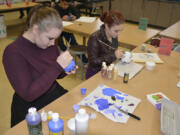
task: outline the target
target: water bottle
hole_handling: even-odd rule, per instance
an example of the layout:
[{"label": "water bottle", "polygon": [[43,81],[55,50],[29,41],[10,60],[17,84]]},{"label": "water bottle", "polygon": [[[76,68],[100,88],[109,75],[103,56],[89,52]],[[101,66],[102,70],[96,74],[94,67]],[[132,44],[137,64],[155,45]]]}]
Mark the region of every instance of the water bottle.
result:
[{"label": "water bottle", "polygon": [[49,121],[48,125],[49,131],[49,135],[64,135],[64,124],[63,120],[59,118],[59,114],[57,113],[53,113],[52,115],[52,119]]},{"label": "water bottle", "polygon": [[29,131],[29,135],[42,135],[42,128],[41,117],[39,113],[40,112],[37,112],[36,108],[32,107],[28,109],[28,114],[26,115],[26,119]]},{"label": "water bottle", "polygon": [[88,133],[88,127],[89,115],[87,114],[85,109],[80,109],[76,115],[75,118],[75,126],[76,130],[75,128],[76,135],[87,135]]}]

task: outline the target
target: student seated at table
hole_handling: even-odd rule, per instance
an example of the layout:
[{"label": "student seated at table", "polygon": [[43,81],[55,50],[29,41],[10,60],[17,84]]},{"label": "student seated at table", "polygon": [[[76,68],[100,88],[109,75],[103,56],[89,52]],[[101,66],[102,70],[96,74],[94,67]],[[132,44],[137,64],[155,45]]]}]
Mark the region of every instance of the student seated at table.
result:
[{"label": "student seated at table", "polygon": [[[59,13],[63,21],[73,21],[80,17],[79,9],[78,11],[74,6],[70,5],[72,4],[72,0],[60,0],[60,3],[59,4],[55,6],[55,8]],[[73,46],[74,45],[78,45],[78,43],[77,43],[75,38],[73,34],[71,33],[66,32],[62,32],[62,33],[59,38],[59,43],[61,50],[64,50],[62,51],[66,50],[66,47],[64,43],[63,38],[64,37],[69,45]],[[84,64],[85,62],[85,65],[88,61],[85,55],[83,55],[82,60]]]},{"label": "student seated at table", "polygon": [[24,119],[27,113],[29,107],[35,107],[39,110],[40,109],[61,96],[68,91],[58,84],[56,80],[58,78],[62,78],[68,74],[75,73],[75,70],[67,73],[63,70],[69,65],[73,58],[68,51],[61,53],[59,52],[58,47],[55,43],[55,39],[58,38],[62,31],[62,22],[60,17],[58,13],[55,9],[47,7],[37,6],[39,7],[35,7],[31,10],[27,19],[26,29],[22,35],[18,37],[18,39],[6,47],[3,56],[3,63],[5,71],[10,82],[15,92],[13,96],[11,108],[11,127],[12,127]]},{"label": "student seated at table", "polygon": [[92,76],[102,69],[101,68],[102,62],[106,62],[108,65],[115,61],[116,60],[121,58],[123,54],[123,52],[119,49],[118,48],[118,36],[123,29],[125,20],[122,14],[118,11],[108,11],[106,12],[105,12],[101,15],[100,20],[105,23],[102,26],[101,24],[100,30],[97,31],[91,35],[88,41],[87,51],[88,55],[88,66],[86,74],[86,79],[90,78]]}]

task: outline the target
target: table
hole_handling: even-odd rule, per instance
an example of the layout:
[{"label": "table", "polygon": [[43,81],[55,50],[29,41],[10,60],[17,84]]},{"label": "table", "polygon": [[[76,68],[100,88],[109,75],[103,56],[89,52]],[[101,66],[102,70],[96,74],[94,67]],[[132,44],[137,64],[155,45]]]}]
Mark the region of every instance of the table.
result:
[{"label": "table", "polygon": [[[121,134],[126,135],[134,135],[132,134],[141,135],[162,135],[160,128],[160,112],[146,99],[146,95],[156,92],[162,92],[172,100],[179,104],[180,104],[180,89],[175,86],[179,80],[177,76],[179,71],[180,61],[180,53],[172,52],[171,56],[159,55],[164,62],[164,64],[157,64],[153,71],[149,71],[144,68],[144,69],[126,84],[124,84],[122,78],[118,77],[117,80],[109,80],[101,78],[100,72],[96,74],[96,75],[85,81],[60,98],[43,108],[47,111],[51,111],[58,112],[61,116],[68,117],[74,117],[75,115],[72,108],[73,104],[80,102],[85,96],[80,94],[80,88],[87,87],[87,94],[94,90],[99,84],[103,84],[109,86],[113,88],[141,99],[141,103],[137,107],[133,113],[140,117],[142,121],[138,121],[130,117],[126,124],[117,123],[113,122],[94,110],[87,107],[82,108],[86,108],[87,112],[95,112],[98,118],[94,120],[90,120],[89,127],[89,135],[117,135]],[[25,120],[16,126],[8,130],[4,135],[11,135],[15,133],[19,135],[27,135],[28,132]],[[48,135],[47,123],[43,123],[43,131],[45,135]],[[69,135],[69,131],[67,128],[67,120],[63,120],[65,121],[65,128],[64,126],[65,135]],[[147,48],[151,48],[154,53],[158,50],[152,46],[147,46]],[[141,52],[141,48],[137,47],[133,52]]]},{"label": "table", "polygon": [[11,7],[9,7],[6,5],[0,5],[0,13],[4,13],[8,12],[19,11],[19,9],[28,9],[35,6],[39,5],[39,3],[28,2],[30,3],[28,4],[27,6],[25,2],[23,2],[21,3],[11,4]]},{"label": "table", "polygon": [[[139,30],[137,25],[128,23],[125,23],[124,29],[120,34],[118,38],[119,42],[125,47],[127,46],[133,49],[138,46],[139,46],[143,45],[141,44],[149,40],[160,32],[160,31],[156,29],[149,28],[148,27],[146,31]],[[75,22],[74,23],[74,24],[67,26],[64,27],[64,31],[72,33],[81,35],[83,38],[83,44],[86,44],[86,38],[87,38],[93,33],[98,30],[103,23],[97,18],[93,23]]]},{"label": "table", "polygon": [[161,37],[165,37],[170,38],[175,40],[175,41],[180,43],[180,21],[177,22],[166,29],[159,33],[159,34]]}]

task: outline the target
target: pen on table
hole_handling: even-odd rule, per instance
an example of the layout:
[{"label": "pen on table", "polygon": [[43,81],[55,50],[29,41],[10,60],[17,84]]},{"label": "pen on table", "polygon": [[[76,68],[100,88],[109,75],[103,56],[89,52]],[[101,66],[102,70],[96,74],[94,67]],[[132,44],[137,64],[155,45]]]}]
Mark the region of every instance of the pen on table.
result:
[{"label": "pen on table", "polygon": [[123,110],[121,108],[117,107],[117,109],[126,114],[138,120],[141,120],[140,117],[137,116],[133,114]]}]

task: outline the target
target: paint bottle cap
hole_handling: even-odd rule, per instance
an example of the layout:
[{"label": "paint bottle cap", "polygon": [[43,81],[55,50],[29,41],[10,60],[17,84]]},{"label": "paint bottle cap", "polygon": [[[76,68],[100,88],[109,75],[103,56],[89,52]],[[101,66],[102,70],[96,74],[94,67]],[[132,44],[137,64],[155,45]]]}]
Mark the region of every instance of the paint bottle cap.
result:
[{"label": "paint bottle cap", "polygon": [[80,105],[76,104],[72,106],[74,107],[73,108],[74,112],[78,112],[80,108]]},{"label": "paint bottle cap", "polygon": [[32,114],[36,113],[37,109],[34,107],[32,107],[28,109],[28,113],[31,114]]},{"label": "paint bottle cap", "polygon": [[59,114],[57,113],[53,113],[52,116],[52,120],[55,122],[59,120]]}]

